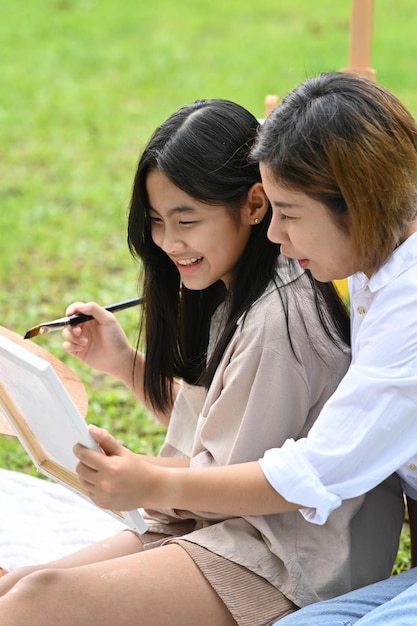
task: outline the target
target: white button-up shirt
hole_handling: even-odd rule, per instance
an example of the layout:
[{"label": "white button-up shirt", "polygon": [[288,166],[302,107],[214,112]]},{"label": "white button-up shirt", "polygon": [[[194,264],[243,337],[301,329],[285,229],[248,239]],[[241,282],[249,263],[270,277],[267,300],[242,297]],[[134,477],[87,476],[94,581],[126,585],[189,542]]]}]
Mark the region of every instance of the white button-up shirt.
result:
[{"label": "white button-up shirt", "polygon": [[325,405],[307,437],[295,441],[289,438],[281,448],[269,450],[260,461],[263,472],[273,487],[289,501],[304,505],[301,511],[305,518],[314,523],[323,524],[331,512],[341,504],[341,500],[364,494],[396,470],[403,480],[405,492],[417,500],[417,233],[413,233],[390,257],[380,270],[369,279],[361,273],[350,278],[352,341],[352,361],[348,371],[335,392]]}]

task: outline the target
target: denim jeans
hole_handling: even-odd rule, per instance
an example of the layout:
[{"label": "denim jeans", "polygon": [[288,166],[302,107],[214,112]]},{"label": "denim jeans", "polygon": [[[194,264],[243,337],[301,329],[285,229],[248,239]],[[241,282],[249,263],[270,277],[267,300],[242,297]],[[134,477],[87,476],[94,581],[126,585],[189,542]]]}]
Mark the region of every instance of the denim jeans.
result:
[{"label": "denim jeans", "polygon": [[276,626],[417,626],[417,567],[413,569],[383,581],[356,590],[333,599],[313,604],[293,613],[274,624]]}]

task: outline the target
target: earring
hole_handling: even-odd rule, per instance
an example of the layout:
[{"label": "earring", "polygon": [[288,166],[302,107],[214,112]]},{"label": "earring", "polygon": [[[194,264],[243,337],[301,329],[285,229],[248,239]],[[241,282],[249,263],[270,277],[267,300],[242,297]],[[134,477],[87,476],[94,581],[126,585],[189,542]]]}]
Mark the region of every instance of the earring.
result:
[{"label": "earring", "polygon": [[255,224],[258,224],[259,221],[258,218],[255,218],[254,221]]}]

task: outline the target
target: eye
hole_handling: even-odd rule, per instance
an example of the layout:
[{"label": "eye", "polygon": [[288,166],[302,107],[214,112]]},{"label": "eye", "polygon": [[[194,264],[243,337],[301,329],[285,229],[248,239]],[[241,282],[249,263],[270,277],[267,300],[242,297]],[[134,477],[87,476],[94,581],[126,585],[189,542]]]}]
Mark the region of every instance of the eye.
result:
[{"label": "eye", "polygon": [[284,215],[286,214],[281,213],[281,220],[291,221],[292,220],[297,219],[292,216]]},{"label": "eye", "polygon": [[196,221],[179,221],[179,224],[182,226],[190,226],[197,223]]},{"label": "eye", "polygon": [[163,222],[161,218],[157,216],[149,215],[149,219],[151,224],[154,225],[161,225]]}]

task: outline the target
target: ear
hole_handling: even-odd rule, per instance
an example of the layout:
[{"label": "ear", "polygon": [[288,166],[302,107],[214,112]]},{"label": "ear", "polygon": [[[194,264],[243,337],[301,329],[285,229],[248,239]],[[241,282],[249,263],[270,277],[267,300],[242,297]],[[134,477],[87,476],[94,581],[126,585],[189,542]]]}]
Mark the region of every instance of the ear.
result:
[{"label": "ear", "polygon": [[242,224],[249,226],[255,225],[261,222],[267,211],[269,206],[269,202],[265,193],[261,182],[253,184],[248,193],[247,200],[241,211],[241,218]]}]

